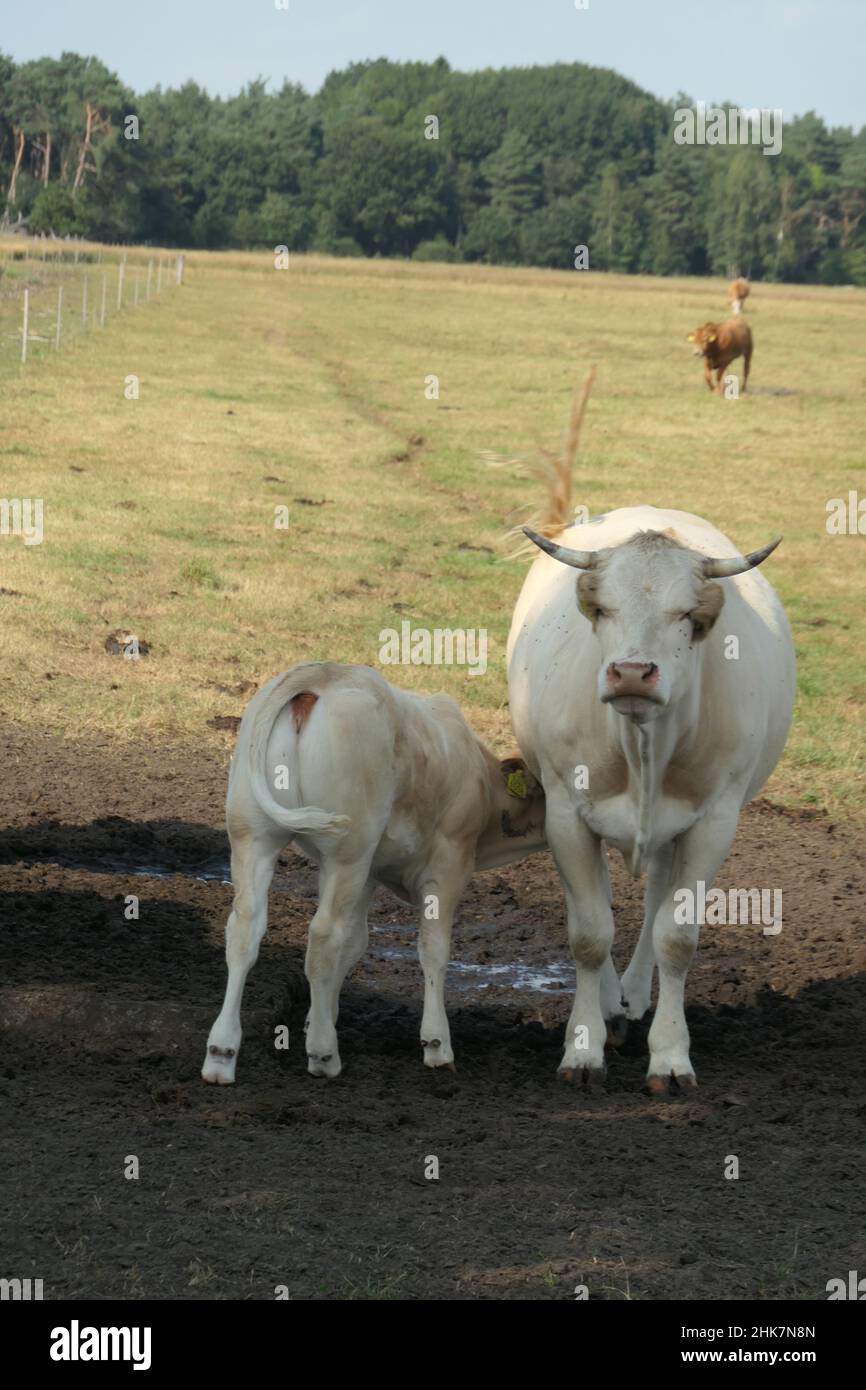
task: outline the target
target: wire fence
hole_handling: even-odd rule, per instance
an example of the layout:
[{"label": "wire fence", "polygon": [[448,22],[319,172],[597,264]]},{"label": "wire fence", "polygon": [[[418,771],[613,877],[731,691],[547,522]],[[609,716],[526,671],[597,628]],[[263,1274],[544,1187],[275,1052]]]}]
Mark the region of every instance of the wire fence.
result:
[{"label": "wire fence", "polygon": [[0,237],[0,373],[7,376],[33,362],[64,349],[90,333],[102,330],[111,317],[142,306],[183,281],[184,255],[141,247],[113,247],[73,241],[12,236]]}]

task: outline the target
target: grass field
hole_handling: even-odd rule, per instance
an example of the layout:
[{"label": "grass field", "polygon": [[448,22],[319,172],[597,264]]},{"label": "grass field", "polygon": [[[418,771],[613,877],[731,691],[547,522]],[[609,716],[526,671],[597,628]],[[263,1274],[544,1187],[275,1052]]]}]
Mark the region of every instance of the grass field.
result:
[{"label": "grass field", "polygon": [[[584,427],[574,501],[595,513],[644,500],[706,515],[746,550],[782,531],[786,539],[765,570],[787,605],[799,651],[799,702],[787,754],[770,788],[775,797],[860,819],[866,809],[863,762],[866,680],[862,663],[865,536],[828,536],[826,502],[855,490],[866,498],[864,290],[758,285],[747,305],[756,343],[751,382],[758,392],[733,402],[709,396],[685,334],[724,311],[723,283],[297,257],[281,272],[267,255],[192,253],[183,288],[110,319],[106,327],[1,376],[0,497],[45,499],[44,543],[0,536],[3,719],[72,737],[102,730],[121,740],[220,742],[207,719],[241,712],[245,699],[215,689],[264,678],[299,659],[328,657],[377,665],[381,630],[401,626],[484,628],[489,632],[489,670],[473,678],[461,667],[389,666],[384,673],[406,687],[449,690],[498,748],[509,746],[504,644],[525,565],[502,556],[505,526],[541,502],[538,483],[517,467],[490,468],[484,454],[518,457],[559,443],[575,384],[595,362],[599,371]],[[152,645],[149,657],[133,663],[105,652],[106,633],[126,625]],[[125,378],[139,377],[140,399],[125,399]],[[274,527],[277,506],[289,508],[288,529]],[[424,395],[429,375],[439,379],[439,399]]]}]

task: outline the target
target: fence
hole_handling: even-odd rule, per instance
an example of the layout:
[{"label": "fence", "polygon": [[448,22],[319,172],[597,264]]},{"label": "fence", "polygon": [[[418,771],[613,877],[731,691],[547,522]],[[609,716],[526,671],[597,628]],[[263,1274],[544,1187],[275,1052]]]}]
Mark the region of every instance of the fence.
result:
[{"label": "fence", "polygon": [[169,286],[183,283],[184,255],[145,248],[121,248],[39,238],[8,237],[0,240],[0,371],[6,373],[60,350],[89,333],[101,330],[113,315],[141,306],[162,294]]}]

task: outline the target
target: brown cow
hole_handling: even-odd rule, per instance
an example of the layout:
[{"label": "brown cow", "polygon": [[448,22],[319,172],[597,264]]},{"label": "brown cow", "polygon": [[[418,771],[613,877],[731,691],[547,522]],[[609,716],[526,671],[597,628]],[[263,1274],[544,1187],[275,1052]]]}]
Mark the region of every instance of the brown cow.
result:
[{"label": "brown cow", "polygon": [[[704,377],[709,389],[721,394],[726,368],[741,355],[744,360],[742,391],[746,392],[753,347],[752,335],[748,324],[740,316],[720,323],[708,322],[688,335],[688,340],[694,344],[695,354],[704,357]],[[715,388],[712,377],[713,369],[717,372]]]},{"label": "brown cow", "polygon": [[731,306],[731,310],[734,315],[739,315],[744,301],[750,292],[750,285],[748,280],[744,278],[737,278],[730,285],[727,293],[728,301]]}]

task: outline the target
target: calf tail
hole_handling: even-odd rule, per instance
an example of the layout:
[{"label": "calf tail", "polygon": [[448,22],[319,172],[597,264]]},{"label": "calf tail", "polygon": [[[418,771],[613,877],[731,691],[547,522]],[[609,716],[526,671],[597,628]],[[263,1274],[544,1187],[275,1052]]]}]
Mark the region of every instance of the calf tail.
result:
[{"label": "calf tail", "polygon": [[278,677],[265,687],[258,698],[261,702],[252,714],[245,748],[239,747],[236,756],[247,753],[251,790],[257,805],[268,818],[294,835],[305,832],[338,837],[344,835],[350,824],[350,818],[310,806],[286,809],[277,802],[268,783],[267,770],[267,747],[277,716],[289,700],[309,689],[309,676],[294,670]]}]

